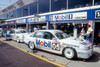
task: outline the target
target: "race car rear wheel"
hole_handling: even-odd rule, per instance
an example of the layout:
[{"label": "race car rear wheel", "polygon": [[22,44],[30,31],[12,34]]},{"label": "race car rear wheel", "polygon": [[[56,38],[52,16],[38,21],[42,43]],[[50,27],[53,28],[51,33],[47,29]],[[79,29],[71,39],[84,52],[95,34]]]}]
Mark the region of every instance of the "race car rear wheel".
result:
[{"label": "race car rear wheel", "polygon": [[33,50],[35,47],[34,43],[33,42],[29,42],[29,48]]},{"label": "race car rear wheel", "polygon": [[64,52],[64,56],[68,59],[75,59],[76,57],[76,52],[74,48],[72,48],[68,47],[70,48],[65,48]]}]

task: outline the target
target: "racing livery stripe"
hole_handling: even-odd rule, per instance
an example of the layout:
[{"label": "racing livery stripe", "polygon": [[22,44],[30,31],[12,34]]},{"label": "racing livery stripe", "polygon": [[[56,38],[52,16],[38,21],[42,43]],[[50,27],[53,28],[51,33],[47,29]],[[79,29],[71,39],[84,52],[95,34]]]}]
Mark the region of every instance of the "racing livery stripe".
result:
[{"label": "racing livery stripe", "polygon": [[[38,47],[36,47],[36,49],[40,49],[43,50],[54,53],[61,54],[63,53],[52,51],[45,49]],[[24,43],[28,46],[28,45],[25,41]]]},{"label": "racing livery stripe", "polygon": [[38,47],[36,47],[36,49],[40,49],[51,52],[59,54],[61,54],[63,53],[52,51],[45,49]]},{"label": "racing livery stripe", "polygon": [[77,56],[79,57],[77,58],[85,58],[83,57]]}]

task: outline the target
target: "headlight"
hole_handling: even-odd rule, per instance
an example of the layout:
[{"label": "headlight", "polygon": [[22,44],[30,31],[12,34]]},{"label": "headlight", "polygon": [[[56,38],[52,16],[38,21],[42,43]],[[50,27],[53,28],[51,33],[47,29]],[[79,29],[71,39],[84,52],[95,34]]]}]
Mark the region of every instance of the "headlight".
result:
[{"label": "headlight", "polygon": [[84,50],[89,50],[89,47],[85,47]]},{"label": "headlight", "polygon": [[80,49],[83,50],[90,50],[92,48],[90,46],[86,47],[84,46],[80,46]]}]

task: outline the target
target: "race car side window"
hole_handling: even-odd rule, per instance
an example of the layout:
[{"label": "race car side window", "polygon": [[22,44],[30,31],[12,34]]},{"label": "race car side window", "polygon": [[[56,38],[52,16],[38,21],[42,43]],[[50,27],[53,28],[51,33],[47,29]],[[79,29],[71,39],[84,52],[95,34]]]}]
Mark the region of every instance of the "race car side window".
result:
[{"label": "race car side window", "polygon": [[31,34],[30,37],[33,37],[34,35],[35,34]]},{"label": "race car side window", "polygon": [[43,38],[44,33],[39,31],[40,32],[35,32],[34,36],[32,37],[39,38]]},{"label": "race car side window", "polygon": [[12,29],[11,34],[14,34],[16,32],[13,30]]},{"label": "race car side window", "polygon": [[54,38],[53,34],[52,34],[49,32],[45,32],[44,35],[43,39],[44,37],[44,39],[48,39],[52,40]]},{"label": "race car side window", "polygon": [[34,34],[33,32],[30,36],[30,37],[34,37],[34,36],[36,32]]}]

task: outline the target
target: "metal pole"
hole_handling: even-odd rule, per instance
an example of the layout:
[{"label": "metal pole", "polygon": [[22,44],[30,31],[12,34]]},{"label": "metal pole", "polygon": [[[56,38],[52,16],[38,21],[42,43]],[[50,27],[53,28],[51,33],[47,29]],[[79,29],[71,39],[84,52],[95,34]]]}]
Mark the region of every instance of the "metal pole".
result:
[{"label": "metal pole", "polygon": [[28,4],[28,15],[30,15],[30,6]]},{"label": "metal pole", "polygon": [[56,28],[56,22],[53,22],[54,31]]},{"label": "metal pole", "polygon": [[49,0],[49,12],[51,12],[51,0]]},{"label": "metal pole", "polygon": [[29,32],[28,25],[28,23],[26,23],[26,31]]},{"label": "metal pole", "polygon": [[23,9],[23,7],[21,7],[22,9],[21,8],[22,12],[21,17],[23,17],[23,12],[24,14]]},{"label": "metal pole", "polygon": [[28,31],[30,34],[30,28],[31,30],[30,25],[31,25],[29,21],[27,24],[28,24]]},{"label": "metal pole", "polygon": [[18,11],[19,10],[15,9],[17,11],[16,14],[15,18],[19,17],[18,16]]},{"label": "metal pole", "polygon": [[[27,27],[28,32],[30,33],[30,23],[27,23],[28,26]],[[28,15],[30,15],[30,6],[28,4]],[[28,19],[27,18],[27,20],[28,20]]]},{"label": "metal pole", "polygon": [[50,28],[50,22],[47,22],[47,26],[46,24],[47,28],[48,31]]},{"label": "metal pole", "polygon": [[37,0],[37,15],[39,12],[39,0]]},{"label": "metal pole", "polygon": [[67,6],[66,4],[67,8],[68,10],[68,2],[70,1],[67,0]]},{"label": "metal pole", "polygon": [[95,27],[95,21],[91,21],[92,26],[93,30],[92,37],[92,46],[94,43],[94,39]]},{"label": "metal pole", "polygon": [[94,6],[94,0],[92,0],[92,6]]}]

